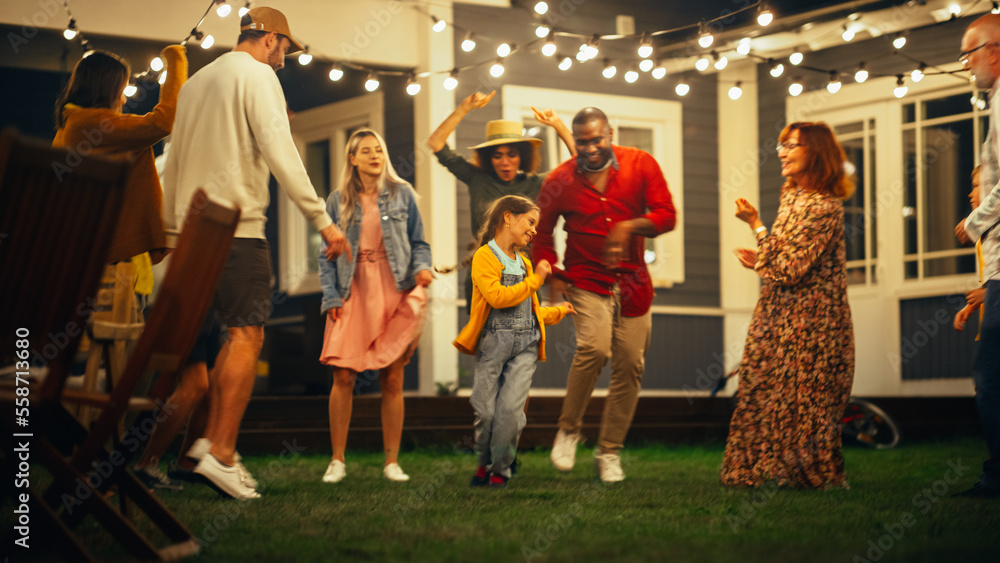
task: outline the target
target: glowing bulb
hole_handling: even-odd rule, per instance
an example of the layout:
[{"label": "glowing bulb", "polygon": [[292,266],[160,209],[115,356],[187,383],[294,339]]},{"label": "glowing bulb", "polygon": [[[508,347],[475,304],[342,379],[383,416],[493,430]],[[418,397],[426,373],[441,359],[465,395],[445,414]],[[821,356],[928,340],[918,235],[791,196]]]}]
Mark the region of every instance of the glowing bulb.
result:
[{"label": "glowing bulb", "polygon": [[207,49],[211,48],[214,44],[215,39],[213,35],[207,34],[201,42],[201,46],[203,49]]},{"label": "glowing bulb", "polygon": [[710,64],[710,61],[705,57],[701,57],[695,64],[695,68],[699,71],[706,71]]},{"label": "glowing bulb", "polygon": [[836,94],[841,88],[842,84],[839,78],[839,75],[835,71],[830,73],[830,78],[828,82],[827,87],[828,92],[832,94]]},{"label": "glowing bulb", "polygon": [[760,26],[767,26],[772,22],[774,17],[772,12],[766,5],[762,3],[760,7],[758,12],[757,21]]},{"label": "glowing bulb", "polygon": [[746,56],[750,53],[751,49],[751,39],[748,37],[744,37],[738,42],[736,50],[739,55]]},{"label": "glowing bulb", "polygon": [[73,27],[68,27],[64,30],[63,35],[66,40],[70,40],[74,39],[77,35],[78,31]]},{"label": "glowing bulb", "polygon": [[781,63],[773,63],[769,71],[771,76],[776,78],[781,76],[784,71],[784,65]]},{"label": "glowing bulb", "polygon": [[666,68],[662,66],[659,66],[652,70],[651,74],[654,79],[659,80],[665,77],[666,73]]},{"label": "glowing bulb", "polygon": [[639,64],[639,69],[644,72],[648,72],[652,70],[654,66],[653,60],[649,59],[643,59]]},{"label": "glowing bulb", "polygon": [[615,76],[617,70],[616,66],[605,60],[605,66],[602,72],[602,74],[605,78],[609,79]]},{"label": "glowing bulb", "polygon": [[558,67],[561,71],[565,71],[572,67],[573,61],[571,57],[567,56],[562,58],[561,62],[559,63]]},{"label": "glowing bulb", "polygon": [[450,91],[455,89],[458,84],[458,78],[457,80],[458,72],[455,68],[448,77],[444,81],[443,85],[445,89]]},{"label": "glowing bulb", "polygon": [[861,63],[855,73],[854,78],[857,83],[864,83],[868,78],[869,74],[864,65],[864,63]]},{"label": "glowing bulb", "polygon": [[216,11],[219,17],[224,18],[228,16],[232,11],[232,7],[226,2],[222,2],[219,6]]},{"label": "glowing bulb", "polygon": [[1000,14],[1000,2],[998,2],[994,0],[992,3],[992,7],[991,12],[993,14]]},{"label": "glowing bulb", "polygon": [[438,33],[443,32],[447,25],[447,22],[436,17],[437,16],[432,16],[433,23],[432,28],[433,31]]},{"label": "glowing bulb", "polygon": [[502,76],[505,70],[504,66],[502,62],[498,60],[497,62],[493,64],[490,70],[490,74],[495,78]]},{"label": "glowing bulb", "polygon": [[137,88],[134,84],[129,84],[125,87],[124,91],[124,95],[127,97],[131,97],[137,92]]},{"label": "glowing bulb", "polygon": [[722,70],[728,65],[728,60],[726,56],[721,56],[716,59],[714,65],[717,70]]},{"label": "glowing bulb", "polygon": [[249,1],[245,6],[240,8],[238,11],[238,16],[241,18],[245,16],[250,10],[249,5]]},{"label": "glowing bulb", "polygon": [[536,27],[535,31],[536,37],[540,38],[544,38],[549,35],[551,30],[548,26],[544,25],[539,25],[541,26]]},{"label": "glowing bulb", "polygon": [[550,37],[542,47],[541,51],[544,56],[553,56],[556,52],[557,47],[554,41]]},{"label": "glowing bulb", "polygon": [[313,57],[308,51],[308,46],[298,57],[299,64],[303,66],[308,65],[312,61]]},{"label": "glowing bulb", "polygon": [[907,41],[906,35],[899,35],[894,39],[892,43],[894,48],[898,50],[898,49],[902,49],[905,45]]},{"label": "glowing bulb", "polygon": [[333,65],[329,73],[330,80],[335,82],[340,80],[344,77],[344,72],[339,65]]},{"label": "glowing bulb", "polygon": [[540,14],[538,15],[543,15],[547,12],[549,7],[547,3],[542,1],[535,4],[534,9],[535,13]]},{"label": "glowing bulb", "polygon": [[163,71],[160,75],[158,79],[158,83],[162,86],[165,82],[167,77],[167,71]]},{"label": "glowing bulb", "polygon": [[511,45],[505,42],[500,44],[497,48],[496,52],[499,57],[505,57],[509,56],[511,52]]},{"label": "glowing bulb", "polygon": [[164,65],[163,61],[160,57],[156,57],[150,61],[150,69],[157,72],[163,69]]},{"label": "glowing bulb", "polygon": [[925,64],[921,64],[917,69],[913,70],[910,76],[912,81],[916,83],[916,82],[920,82],[923,78],[925,74],[924,72],[926,68]]},{"label": "glowing bulb", "polygon": [[686,82],[680,81],[675,87],[675,93],[679,96],[686,96],[690,90],[690,86]]},{"label": "glowing bulb", "polygon": [[421,89],[421,85],[412,78],[408,82],[406,88],[406,93],[411,96],[415,96],[419,93]]},{"label": "glowing bulb", "polygon": [[625,73],[624,78],[626,82],[630,83],[634,83],[638,80],[639,76],[638,72],[634,70],[630,70]]},{"label": "glowing bulb", "polygon": [[703,48],[707,48],[711,46],[714,41],[714,37],[708,30],[706,25],[702,24],[698,39],[698,44]]},{"label": "glowing bulb", "polygon": [[379,88],[380,83],[378,77],[376,73],[373,72],[369,74],[367,79],[365,83],[365,89],[370,92],[373,92]]},{"label": "glowing bulb", "polygon": [[803,62],[804,56],[800,51],[795,51],[789,56],[789,60],[790,64],[797,66]]},{"label": "glowing bulb", "polygon": [[641,59],[647,59],[652,55],[654,50],[651,39],[644,39],[640,44],[638,50],[638,54]]},{"label": "glowing bulb", "polygon": [[461,45],[461,49],[465,52],[470,52],[474,50],[476,46],[476,41],[474,40],[474,36],[472,32],[468,32],[463,40]]},{"label": "glowing bulb", "polygon": [[729,89],[728,94],[731,100],[737,100],[741,97],[743,92],[741,86],[741,82],[737,82],[736,84]]},{"label": "glowing bulb", "polygon": [[788,91],[790,95],[794,97],[800,95],[803,90],[803,85],[798,81],[793,81],[789,86]]},{"label": "glowing bulb", "polygon": [[956,3],[953,3],[949,4],[948,9],[949,13],[953,15],[954,16],[959,16],[961,13],[961,7]]},{"label": "glowing bulb", "polygon": [[852,41],[855,36],[855,32],[849,27],[845,25],[843,29],[842,37],[846,43]]},{"label": "glowing bulb", "polygon": [[908,93],[908,89],[905,84],[904,79],[902,75],[898,75],[897,78],[896,86],[893,91],[896,98],[900,98],[904,97]]}]

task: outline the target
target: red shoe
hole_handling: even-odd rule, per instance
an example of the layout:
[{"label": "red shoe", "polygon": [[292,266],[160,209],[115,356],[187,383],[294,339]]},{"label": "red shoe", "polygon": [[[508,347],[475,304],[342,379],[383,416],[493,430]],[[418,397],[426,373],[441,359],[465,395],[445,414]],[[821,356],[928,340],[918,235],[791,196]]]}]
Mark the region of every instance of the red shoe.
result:
[{"label": "red shoe", "polygon": [[485,466],[480,466],[476,473],[470,481],[469,486],[472,487],[482,487],[488,485],[490,480],[487,475]]},{"label": "red shoe", "polygon": [[490,477],[489,486],[492,488],[505,488],[507,485],[507,481],[510,478],[495,474]]}]

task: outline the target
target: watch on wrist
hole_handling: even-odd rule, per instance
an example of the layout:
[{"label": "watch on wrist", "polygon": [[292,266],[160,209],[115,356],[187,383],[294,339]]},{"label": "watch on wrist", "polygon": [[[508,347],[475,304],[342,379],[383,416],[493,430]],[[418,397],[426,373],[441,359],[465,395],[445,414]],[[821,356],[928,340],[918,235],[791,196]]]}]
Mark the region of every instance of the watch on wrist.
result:
[{"label": "watch on wrist", "polygon": [[762,225],[754,230],[756,236],[763,232],[767,231],[767,227]]}]

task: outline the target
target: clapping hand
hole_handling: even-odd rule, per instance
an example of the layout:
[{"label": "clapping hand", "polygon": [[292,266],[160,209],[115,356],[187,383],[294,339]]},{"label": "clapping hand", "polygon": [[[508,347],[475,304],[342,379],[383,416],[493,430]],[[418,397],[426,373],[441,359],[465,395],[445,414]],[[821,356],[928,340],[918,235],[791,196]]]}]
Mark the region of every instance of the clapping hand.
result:
[{"label": "clapping hand", "polygon": [[755,223],[760,222],[758,211],[746,199],[740,198],[736,200],[737,209],[736,217],[744,221],[753,228],[755,228]]},{"label": "clapping hand", "polygon": [[757,258],[757,250],[742,248],[744,249],[738,249],[734,252],[742,265],[749,269],[754,269]]}]

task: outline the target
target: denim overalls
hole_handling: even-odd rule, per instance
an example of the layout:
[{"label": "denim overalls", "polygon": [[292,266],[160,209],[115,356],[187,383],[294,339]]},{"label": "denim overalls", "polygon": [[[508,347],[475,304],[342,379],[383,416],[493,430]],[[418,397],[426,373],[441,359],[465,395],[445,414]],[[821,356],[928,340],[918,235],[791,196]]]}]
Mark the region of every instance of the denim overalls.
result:
[{"label": "denim overalls", "polygon": [[[480,465],[489,468],[494,475],[510,476],[510,465],[514,460],[518,437],[526,422],[524,407],[538,359],[538,346],[541,336],[536,317],[532,309],[532,299],[529,297],[516,306],[491,311],[483,329],[478,346],[474,382],[470,401],[476,413],[475,428],[475,443]],[[525,273],[515,274],[501,273],[501,284],[511,286],[525,281]],[[513,264],[511,260],[491,242],[490,248],[502,264]],[[521,265],[522,272],[526,272],[521,256],[517,253],[517,263]]]}]

